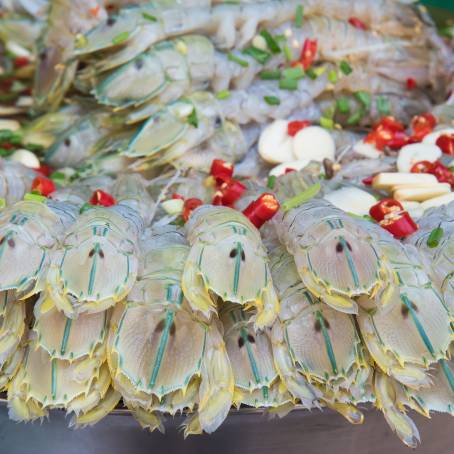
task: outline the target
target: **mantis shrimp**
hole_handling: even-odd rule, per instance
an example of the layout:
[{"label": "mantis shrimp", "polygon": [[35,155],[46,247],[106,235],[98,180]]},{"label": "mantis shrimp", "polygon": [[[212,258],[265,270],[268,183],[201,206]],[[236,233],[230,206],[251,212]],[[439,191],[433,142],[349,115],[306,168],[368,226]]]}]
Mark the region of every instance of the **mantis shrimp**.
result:
[{"label": "mantis shrimp", "polygon": [[66,231],[60,246],[53,252],[52,260],[47,277],[47,287],[56,306],[68,316],[73,317],[80,313],[102,311],[124,298],[131,289],[136,279],[138,267],[139,246],[139,238],[148,222],[148,218],[153,202],[147,191],[144,180],[138,175],[130,174],[118,179],[113,188],[112,192],[118,203],[110,208],[93,206],[80,215],[76,223]]},{"label": "mantis shrimp", "polygon": [[273,326],[271,337],[275,362],[282,380],[294,397],[300,398],[304,404],[307,400],[308,389],[313,389],[312,394],[321,402],[337,411],[353,424],[357,424],[363,422],[363,414],[355,407],[356,403],[370,399],[366,386],[370,375],[370,370],[365,353],[352,316],[333,309],[311,294],[301,281],[293,258],[283,246],[274,244],[270,255],[272,275],[281,301],[281,308],[278,319]]},{"label": "mantis shrimp", "polygon": [[47,416],[49,408],[63,408],[74,414],[70,422],[70,426],[90,425],[98,421],[116,407],[121,395],[110,387],[111,379],[106,361],[106,338],[109,316],[107,312],[96,314],[83,314],[75,320],[67,319],[54,305],[45,292],[35,307],[36,322],[28,340],[29,344],[25,354],[25,358],[8,388],[8,398],[9,416],[15,421],[28,421]]},{"label": "mantis shrimp", "polygon": [[143,427],[163,430],[160,414],[165,411],[171,414],[188,409],[192,411],[197,404],[197,409],[185,424],[185,434],[214,431],[224,420],[231,406],[233,395],[233,375],[218,322],[214,320],[207,323],[193,313],[183,295],[180,285],[181,276],[189,248],[182,233],[170,226],[146,232],[142,244],[141,274],[126,300],[126,305],[121,304],[116,306],[109,339],[109,362],[115,386],[121,393],[125,402]]},{"label": "mantis shrimp", "polygon": [[254,317],[254,328],[259,329],[272,325],[279,310],[279,302],[274,289],[267,261],[267,255],[258,231],[244,215],[230,208],[205,205],[194,210],[187,224],[187,235],[191,248],[185,264],[182,280],[183,291],[192,308],[207,317],[217,312],[216,303],[218,299],[238,304],[254,307],[257,311]]}]

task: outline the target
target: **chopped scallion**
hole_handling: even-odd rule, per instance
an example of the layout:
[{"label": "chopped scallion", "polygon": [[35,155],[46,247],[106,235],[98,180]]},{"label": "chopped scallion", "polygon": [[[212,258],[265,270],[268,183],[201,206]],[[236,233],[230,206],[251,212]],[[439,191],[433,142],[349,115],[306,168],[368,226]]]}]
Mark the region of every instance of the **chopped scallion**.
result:
[{"label": "chopped scallion", "polygon": [[229,53],[228,56],[228,60],[229,60],[238,64],[243,67],[248,67],[249,65],[249,63],[247,61],[242,59],[231,53]]},{"label": "chopped scallion", "polygon": [[378,96],[376,100],[376,104],[378,112],[383,116],[390,115],[390,113],[391,113],[389,100],[386,97],[382,96]]},{"label": "chopped scallion", "polygon": [[255,60],[261,64],[265,64],[271,57],[270,53],[254,47],[249,47],[245,49],[244,48],[243,53],[250,56],[255,59]]},{"label": "chopped scallion", "polygon": [[124,43],[129,37],[129,32],[125,31],[117,35],[112,39],[112,43],[115,45],[118,45]]},{"label": "chopped scallion", "polygon": [[280,100],[278,97],[274,96],[264,96],[264,99],[267,104],[272,105],[280,105]]},{"label": "chopped scallion", "polygon": [[282,71],[282,77],[285,79],[299,79],[303,78],[305,74],[303,68],[299,66],[298,66],[291,68],[287,68]]},{"label": "chopped scallion", "polygon": [[277,69],[278,70],[266,70],[259,73],[260,78],[263,80],[279,80],[281,77],[281,71]]},{"label": "chopped scallion", "polygon": [[266,30],[261,30],[260,35],[265,39],[268,48],[271,52],[276,54],[280,52],[281,50],[279,45],[273,36]]},{"label": "chopped scallion", "polygon": [[279,87],[280,89],[291,90],[296,90],[298,87],[298,80],[296,79],[281,79],[279,82]]},{"label": "chopped scallion", "polygon": [[304,13],[304,10],[302,5],[298,5],[296,8],[295,15],[295,25],[297,28],[301,28],[302,26],[303,17]]},{"label": "chopped scallion", "polygon": [[143,18],[152,22],[157,22],[157,18],[154,16],[148,13],[144,12],[142,14]]},{"label": "chopped scallion", "polygon": [[364,117],[365,113],[363,110],[358,110],[358,111],[352,114],[347,120],[347,124],[351,126],[356,125],[360,122],[363,117]]},{"label": "chopped scallion", "polygon": [[270,189],[274,189],[276,181],[276,176],[272,175],[270,175],[267,180],[267,187]]},{"label": "chopped scallion", "polygon": [[297,207],[313,198],[320,192],[321,188],[320,182],[318,182],[307,189],[301,193],[294,197],[286,201],[282,205],[282,210],[285,212]]},{"label": "chopped scallion", "polygon": [[358,91],[354,93],[355,98],[363,105],[366,110],[370,110],[371,104],[371,96],[368,92],[362,91]]},{"label": "chopped scallion", "polygon": [[228,90],[221,90],[223,91],[219,91],[216,95],[216,98],[220,100],[225,99],[227,99],[230,95],[230,91]]},{"label": "chopped scallion", "polygon": [[191,113],[187,118],[188,123],[196,128],[198,127],[198,120],[197,113],[195,108],[194,107]]},{"label": "chopped scallion", "polygon": [[429,248],[433,248],[438,247],[439,244],[444,233],[443,229],[439,225],[438,227],[432,230],[427,240],[427,245]]},{"label": "chopped scallion", "polygon": [[348,75],[352,73],[353,71],[352,67],[350,65],[347,61],[343,60],[340,64],[340,69],[344,75]]},{"label": "chopped scallion", "polygon": [[338,109],[340,113],[346,114],[350,112],[350,106],[348,98],[344,97],[339,97],[336,101],[336,108]]},{"label": "chopped scallion", "polygon": [[286,58],[288,62],[292,61],[293,55],[292,57],[292,52],[288,45],[284,45],[283,47],[283,51]]},{"label": "chopped scallion", "polygon": [[335,83],[338,81],[338,76],[336,71],[334,70],[330,70],[328,74],[328,80],[332,83],[334,84]]},{"label": "chopped scallion", "polygon": [[324,128],[329,129],[333,129],[334,127],[334,122],[332,118],[322,117],[320,119],[320,125]]}]

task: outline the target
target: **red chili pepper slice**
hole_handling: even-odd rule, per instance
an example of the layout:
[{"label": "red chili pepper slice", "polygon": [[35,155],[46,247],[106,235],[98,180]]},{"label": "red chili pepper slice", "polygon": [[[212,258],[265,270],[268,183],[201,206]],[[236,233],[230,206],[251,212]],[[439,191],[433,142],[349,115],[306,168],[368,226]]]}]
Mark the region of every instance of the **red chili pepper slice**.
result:
[{"label": "red chili pepper slice", "polygon": [[454,134],[443,134],[436,140],[436,145],[441,149],[443,153],[450,155],[454,155]]},{"label": "red chili pepper slice", "polygon": [[230,181],[223,183],[220,187],[220,191],[222,195],[222,205],[228,206],[232,206],[242,195],[246,191],[246,187],[240,182],[236,180],[232,179]]},{"label": "red chili pepper slice", "polygon": [[293,168],[286,167],[285,170],[284,174],[288,174],[289,173],[294,172],[297,170]]},{"label": "red chili pepper slice", "polygon": [[437,161],[433,164],[433,168],[431,172],[437,179],[439,183],[448,183],[452,186],[454,186],[454,176],[450,169],[445,166],[441,163],[441,162]]},{"label": "red chili pepper slice", "polygon": [[300,121],[292,121],[288,123],[287,128],[287,133],[288,135],[293,137],[301,130],[309,126],[311,126],[312,123],[308,120],[304,120]]},{"label": "red chili pepper slice", "polygon": [[274,216],[279,209],[280,205],[278,201],[273,194],[268,193],[264,193],[256,200],[250,203],[242,213],[259,229],[263,224]]},{"label": "red chili pepper slice", "polygon": [[194,209],[195,209],[203,204],[202,200],[201,200],[197,198],[188,198],[184,203],[182,215],[184,221],[187,222],[191,215]]},{"label": "red chili pepper slice", "polygon": [[14,60],[14,65],[16,68],[20,68],[25,66],[29,64],[30,62],[29,58],[25,56],[17,56]]},{"label": "red chili pepper slice", "polygon": [[312,40],[306,39],[303,45],[302,51],[300,57],[300,61],[303,66],[304,70],[306,70],[311,66],[315,59],[317,53],[318,45],[318,40],[316,39]]},{"label": "red chili pepper slice", "polygon": [[354,17],[350,17],[348,20],[348,21],[353,27],[364,30],[367,30],[367,27],[365,23],[358,18]]},{"label": "red chili pepper slice", "polygon": [[403,132],[398,131],[394,133],[392,138],[388,141],[387,145],[390,149],[395,150],[400,150],[401,148],[409,143],[410,139],[407,135],[407,134]]},{"label": "red chili pepper slice", "polygon": [[408,90],[412,90],[416,88],[417,87],[417,83],[415,79],[411,78],[408,78],[406,81],[406,86]]},{"label": "red chili pepper slice", "polygon": [[0,147],[6,150],[12,150],[16,148],[15,145],[12,144],[8,142],[7,143],[3,143]]},{"label": "red chili pepper slice", "polygon": [[49,177],[53,171],[53,169],[49,166],[45,164],[40,164],[39,168],[33,169],[37,172],[46,177]]},{"label": "red chili pepper slice", "polygon": [[362,181],[363,184],[369,186],[371,186],[373,181],[374,176],[369,176],[365,178]]},{"label": "red chili pepper slice", "polygon": [[33,181],[32,183],[31,190],[39,192],[42,195],[46,197],[57,189],[55,184],[52,180],[42,176],[37,176]]},{"label": "red chili pepper slice", "polygon": [[116,201],[114,197],[108,193],[100,189],[94,191],[89,201],[90,204],[100,206],[109,207],[116,204]]},{"label": "red chili pepper slice", "polygon": [[375,125],[373,129],[376,130],[383,128],[389,130],[393,132],[404,131],[405,127],[402,123],[397,120],[392,116],[384,116],[386,117],[382,117],[380,121]]},{"label": "red chili pepper slice", "polygon": [[437,123],[436,118],[430,113],[423,113],[425,114],[418,115],[414,117],[411,122],[411,127],[413,131],[412,140],[416,142],[420,142],[425,136],[432,132]]},{"label": "red chili pepper slice", "polygon": [[184,197],[182,195],[175,193],[172,194],[172,199],[177,199],[184,200]]},{"label": "red chili pepper slice", "polygon": [[392,234],[395,238],[403,238],[408,236],[418,230],[418,226],[407,212],[403,212],[395,216],[385,219],[380,222],[380,226]]},{"label": "red chili pepper slice", "polygon": [[378,222],[384,220],[386,216],[392,213],[396,213],[404,210],[400,202],[396,200],[390,198],[382,199],[382,200],[370,208],[369,212],[370,216]]},{"label": "red chili pepper slice", "polygon": [[220,159],[213,159],[210,171],[210,175],[216,179],[217,184],[221,184],[226,181],[227,181],[233,176],[234,168],[233,164]]},{"label": "red chili pepper slice", "polygon": [[434,164],[432,162],[428,161],[419,161],[414,164],[411,168],[410,172],[413,173],[432,173],[434,168]]}]

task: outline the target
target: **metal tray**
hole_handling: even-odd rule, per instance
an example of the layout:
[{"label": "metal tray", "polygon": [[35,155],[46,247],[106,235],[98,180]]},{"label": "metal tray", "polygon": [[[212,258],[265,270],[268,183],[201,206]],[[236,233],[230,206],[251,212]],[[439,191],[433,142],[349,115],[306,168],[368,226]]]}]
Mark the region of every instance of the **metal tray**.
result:
[{"label": "metal tray", "polygon": [[[68,421],[62,411],[53,411],[49,420],[39,423],[17,424],[8,419],[6,406],[3,401],[0,405],[0,454],[128,454],[145,453],[168,454],[221,454],[225,453],[248,454],[406,454],[411,451],[399,441],[386,424],[381,413],[369,408],[365,408],[365,421],[363,425],[352,426],[339,415],[329,410],[319,411],[295,410],[284,418],[271,420],[261,412],[246,409],[232,412],[222,426],[214,434],[184,438],[179,429],[184,417],[168,418],[166,422],[166,434],[150,433],[142,429],[126,410],[117,410],[92,427],[74,430],[66,428]],[[451,454],[454,449],[454,418],[448,415],[435,414],[430,421],[420,415],[412,414],[413,419],[420,429],[422,444],[415,454]]]}]

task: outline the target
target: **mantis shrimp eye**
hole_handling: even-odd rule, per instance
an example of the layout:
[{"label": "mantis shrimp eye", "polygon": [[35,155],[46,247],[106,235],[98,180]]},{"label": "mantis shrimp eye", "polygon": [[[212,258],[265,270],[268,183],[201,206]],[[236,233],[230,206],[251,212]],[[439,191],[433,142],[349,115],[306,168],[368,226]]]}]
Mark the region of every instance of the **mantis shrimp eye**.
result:
[{"label": "mantis shrimp eye", "polygon": [[112,17],[109,17],[107,21],[107,25],[110,26],[114,25],[116,21],[116,19]]},{"label": "mantis shrimp eye", "polygon": [[232,249],[229,255],[230,257],[231,258],[235,258],[237,254],[237,249]]},{"label": "mantis shrimp eye", "polygon": [[[229,255],[230,258],[235,258],[237,256],[238,252],[238,248],[233,248],[235,249],[232,249]],[[245,253],[243,249],[241,248],[240,248],[241,250],[240,255],[243,262],[245,261]]]},{"label": "mantis shrimp eye", "polygon": [[349,242],[348,241],[344,241],[344,243],[339,241],[336,245],[336,252],[339,253],[343,252],[344,248],[344,244],[346,245],[349,251],[352,251],[352,248]]},{"label": "mantis shrimp eye", "polygon": [[255,343],[255,338],[250,334],[248,334],[247,338],[249,343]]},{"label": "mantis shrimp eye", "polygon": [[64,141],[64,145],[68,147],[71,145],[71,140],[70,138],[66,138]]},{"label": "mantis shrimp eye", "polygon": [[239,337],[238,340],[238,345],[240,349],[244,346],[244,339],[241,337]]}]

